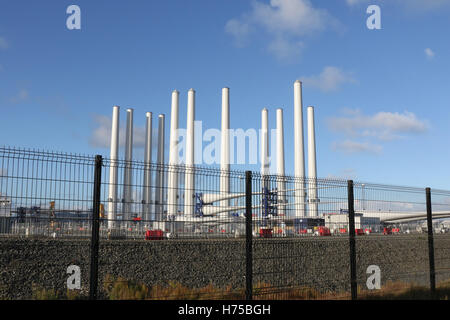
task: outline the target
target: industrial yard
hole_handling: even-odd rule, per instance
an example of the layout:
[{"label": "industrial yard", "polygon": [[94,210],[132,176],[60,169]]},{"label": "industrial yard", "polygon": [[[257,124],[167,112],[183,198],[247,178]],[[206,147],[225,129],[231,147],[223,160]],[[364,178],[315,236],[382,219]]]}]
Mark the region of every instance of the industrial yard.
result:
[{"label": "industrial yard", "polygon": [[[222,318],[249,315],[280,319],[312,312],[313,318],[344,313],[340,306],[305,307],[298,301],[288,310],[286,300],[359,300],[374,299],[448,300],[450,296],[450,147],[448,71],[450,67],[450,43],[441,36],[450,28],[450,0],[337,0],[262,0],[240,1],[216,0],[121,1],[117,0],[37,1],[3,1],[0,12],[0,228],[0,302],[36,300],[158,300],[141,304],[146,315],[164,314],[165,318]],[[359,314],[350,302],[352,315],[365,317],[368,312],[404,317],[402,305],[392,313],[370,306]],[[97,308],[103,313],[117,308],[130,314],[136,311],[135,305],[122,307],[120,302]],[[37,309],[17,307],[13,311],[30,310],[36,317]],[[85,318],[85,308],[70,307],[66,310],[80,310]],[[241,300],[236,305],[217,300]]]},{"label": "industrial yard", "polygon": [[[215,292],[204,293],[206,298],[217,299],[244,291],[246,299],[259,296],[282,300],[291,290],[314,290],[316,298],[343,295],[355,300],[360,290],[377,290],[393,282],[430,287],[430,292],[435,292],[436,285],[450,279],[449,191],[356,182],[352,180],[317,178],[316,171],[314,107],[307,107],[307,145],[308,169],[306,174],[303,140],[302,82],[294,81],[295,174],[290,176],[285,173],[283,110],[277,109],[276,149],[277,169],[275,173],[269,172],[268,108],[261,110],[261,172],[232,170],[230,162],[229,88],[222,88],[221,148],[220,169],[198,165],[194,161],[195,90],[188,90],[185,160],[179,159],[179,92],[175,89],[171,95],[169,162],[165,161],[164,114],[158,116],[157,162],[152,162],[152,112],[146,112],[146,135],[143,161],[133,159],[133,109],[127,109],[124,158],[119,158],[119,106],[113,106],[110,157],[79,155],[3,147],[0,152],[3,173],[0,179],[0,247],[5,254],[1,256],[0,297],[4,299],[31,299],[37,290],[52,290],[62,295],[65,291],[92,299],[107,298],[104,287],[112,286],[113,278],[158,288],[170,295],[168,288],[178,287],[196,291],[211,285]],[[372,268],[376,268],[376,285],[367,282]],[[68,278],[71,269],[79,271]]]}]

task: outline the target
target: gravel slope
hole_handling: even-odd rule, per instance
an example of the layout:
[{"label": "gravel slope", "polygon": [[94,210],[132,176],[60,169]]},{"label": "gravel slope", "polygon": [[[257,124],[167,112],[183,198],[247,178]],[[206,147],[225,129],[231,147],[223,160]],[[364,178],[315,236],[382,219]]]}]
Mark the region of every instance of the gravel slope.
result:
[{"label": "gravel slope", "polygon": [[[190,287],[203,287],[209,284],[223,288],[230,285],[234,289],[244,288],[245,284],[245,241],[241,239],[228,239],[224,240],[211,240],[129,241],[123,240],[101,241],[99,261],[100,289],[105,275],[110,274],[150,285],[163,284],[174,281]],[[304,286],[323,291],[336,291],[349,290],[349,260],[348,237],[331,237],[321,238],[311,238],[254,240],[253,255],[254,284],[261,282],[268,283],[275,288],[281,288],[289,286]],[[0,238],[0,299],[31,299],[33,295],[33,286],[44,288],[54,288],[61,292],[65,292],[68,275],[66,271],[69,265],[78,265],[81,269],[81,294],[87,295],[89,291],[90,240],[33,239],[23,238]],[[366,270],[369,265],[378,265],[381,269],[382,284],[389,280],[398,280],[425,285],[429,285],[428,262],[428,243],[425,235],[409,235],[405,236],[365,236],[356,238],[358,284],[364,287],[367,277]],[[436,235],[434,240],[437,282],[450,278],[450,235]]]}]

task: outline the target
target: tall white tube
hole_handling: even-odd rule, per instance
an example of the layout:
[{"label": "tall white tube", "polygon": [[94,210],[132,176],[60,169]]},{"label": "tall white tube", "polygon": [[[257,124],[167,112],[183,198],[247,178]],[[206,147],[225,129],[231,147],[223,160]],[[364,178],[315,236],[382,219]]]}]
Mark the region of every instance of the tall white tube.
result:
[{"label": "tall white tube", "polygon": [[308,177],[309,201],[308,199],[309,207],[309,217],[318,217],[318,209],[317,186],[317,180],[316,157],[315,130],[314,117],[314,107],[310,106],[307,109],[308,138]]},{"label": "tall white tube", "polygon": [[112,124],[110,154],[109,184],[108,209],[107,208],[108,218],[108,229],[114,228],[114,223],[117,217],[117,196],[118,174],[118,163],[119,133],[119,120],[120,110],[119,106],[114,106],[113,109],[112,120]]},{"label": "tall white tube", "polygon": [[125,166],[124,170],[123,193],[123,220],[127,221],[131,219],[131,205],[132,201],[131,197],[132,175],[132,163],[133,135],[133,109],[130,108],[126,110],[127,114],[126,132],[125,151]]},{"label": "tall white tube", "polygon": [[147,111],[146,116],[146,129],[145,138],[144,161],[144,166],[143,189],[143,218],[146,224],[151,219],[150,214],[152,197],[151,188],[151,177],[152,173],[151,169],[152,151],[152,113]]},{"label": "tall white tube", "polygon": [[269,146],[268,123],[268,109],[263,107],[261,115],[262,116],[261,121],[261,130],[260,149],[261,165],[262,187],[269,189],[269,182],[268,178],[269,172]]},{"label": "tall white tube", "polygon": [[[278,202],[284,204],[286,201],[286,197],[285,166],[284,143],[284,130],[283,109],[279,108],[276,113],[277,127],[277,180],[278,198]],[[278,213],[281,215],[285,215],[285,207],[283,206],[278,209]]]},{"label": "tall white tube", "polygon": [[185,178],[185,200],[184,198],[185,206],[184,213],[186,218],[189,219],[193,218],[194,212],[195,181],[194,168],[194,132],[195,110],[195,91],[191,88],[188,93],[187,117],[186,136],[186,156],[185,163],[186,167]]},{"label": "tall white tube", "polygon": [[155,178],[155,212],[155,220],[159,222],[163,220],[164,188],[164,175],[165,171],[164,164],[164,155],[165,133],[165,115],[161,113],[158,117],[158,133],[157,166]]},{"label": "tall white tube", "polygon": [[171,113],[170,134],[169,160],[168,177],[168,187],[167,210],[167,215],[177,215],[177,205],[178,183],[178,166],[179,162],[178,157],[178,128],[179,120],[178,122],[179,106],[179,93],[176,89],[172,93]]},{"label": "tall white tube", "polygon": [[267,108],[263,108],[261,114],[262,118],[261,119],[261,151],[260,155],[261,159],[261,173],[264,177],[265,176],[269,174],[269,151],[268,128],[268,110]]},{"label": "tall white tube", "polygon": [[305,166],[304,143],[303,115],[302,92],[302,83],[298,79],[294,84],[294,158],[295,192],[295,198],[294,202],[296,203],[294,213],[296,218],[302,217],[306,215],[305,186]]},{"label": "tall white tube", "polygon": [[[229,176],[230,167],[230,115],[229,111],[230,105],[229,88],[222,88],[222,98],[221,133],[221,162],[220,166],[221,170],[220,185],[220,193],[223,195],[228,195],[230,191],[230,174]],[[220,206],[227,207],[229,206],[229,200],[225,200],[220,202]]]}]

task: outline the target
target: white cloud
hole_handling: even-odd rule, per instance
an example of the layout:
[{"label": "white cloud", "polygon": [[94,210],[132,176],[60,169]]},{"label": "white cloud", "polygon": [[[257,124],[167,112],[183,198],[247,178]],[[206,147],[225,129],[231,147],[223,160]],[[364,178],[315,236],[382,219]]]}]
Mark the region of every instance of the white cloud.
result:
[{"label": "white cloud", "polygon": [[356,81],[351,73],[346,72],[337,67],[331,66],[326,66],[323,70],[319,75],[315,75],[307,77],[302,77],[300,78],[306,86],[310,86],[318,88],[324,92],[328,92],[337,90],[343,85],[347,83],[356,83]]},{"label": "white cloud", "polygon": [[[406,111],[402,113],[394,112],[379,112],[373,115],[363,115],[360,110],[348,109],[344,109],[342,117],[332,117],[328,119],[328,125],[329,129],[335,132],[341,133],[347,138],[343,141],[332,143],[332,150],[348,153],[367,153],[380,154],[384,148],[379,142],[391,141],[397,139],[404,138],[404,135],[411,134],[419,134],[425,132],[428,128],[428,124],[424,121],[419,120],[414,113]],[[374,139],[378,142],[374,143],[370,141]],[[361,139],[365,141],[356,141]]]},{"label": "white cloud", "polygon": [[337,25],[336,21],[326,10],[314,8],[310,0],[271,0],[269,4],[256,1],[253,2],[251,11],[242,15],[239,19],[234,18],[228,21],[225,27],[225,31],[234,37],[238,45],[242,46],[247,40],[252,31],[261,29],[269,35],[268,40],[269,41],[268,48],[269,52],[282,59],[299,55],[303,44],[300,38],[318,32],[322,31],[329,25]]},{"label": "white cloud", "polygon": [[287,39],[280,36],[275,38],[268,46],[268,51],[272,53],[279,59],[285,61],[290,61],[299,56],[304,46],[303,42],[299,41],[291,41]]},{"label": "white cloud", "polygon": [[339,180],[356,180],[357,178],[357,173],[355,169],[351,168],[346,168],[348,169],[344,169],[340,170],[340,172],[336,174],[329,174],[327,177],[326,175],[326,179]]},{"label": "white cloud", "polygon": [[[95,128],[91,134],[89,138],[89,144],[93,147],[105,148],[109,148],[111,141],[112,121],[111,117],[106,116],[102,115],[94,115],[93,119],[95,123]],[[137,148],[142,148],[145,144],[145,128],[134,126],[133,129],[133,146]],[[125,145],[125,134],[126,126],[121,123],[119,131],[119,146],[122,147]],[[155,140],[154,136],[152,142],[156,141]],[[156,145],[153,142],[152,146]]]},{"label": "white cloud", "polygon": [[271,0],[269,5],[258,2],[254,2],[253,20],[257,23],[263,25],[269,32],[276,33],[285,32],[301,36],[309,34],[315,31],[319,31],[324,29],[327,23],[327,19],[330,18],[328,14],[325,10],[314,8],[309,0]]},{"label": "white cloud", "polygon": [[359,5],[363,3],[367,3],[369,1],[367,0],[346,0],[346,3],[350,6],[354,6]]},{"label": "white cloud", "polygon": [[110,146],[111,128],[111,118],[101,115],[95,115],[94,120],[96,127],[92,133],[89,139],[89,144],[94,147],[106,148]]},{"label": "white cloud", "polygon": [[0,37],[0,49],[5,50],[9,48],[9,44],[8,43],[4,37]]},{"label": "white cloud", "polygon": [[355,137],[373,137],[384,141],[396,139],[401,137],[400,134],[414,134],[426,132],[428,126],[425,121],[419,120],[414,113],[406,111],[404,113],[380,112],[372,116],[363,115],[359,110],[355,110],[353,114],[349,114],[345,117],[333,117],[328,119],[328,125],[330,129],[336,132],[341,132],[348,136]]},{"label": "white cloud", "polygon": [[372,144],[368,142],[361,142],[349,140],[344,140],[346,141],[338,142],[334,142],[332,146],[332,150],[347,153],[365,153],[367,152],[377,154],[381,153],[382,149],[381,145]]},{"label": "white cloud", "polygon": [[240,20],[235,19],[231,19],[226,23],[225,30],[228,33],[234,36],[235,42],[238,47],[241,47],[245,45],[247,41],[247,38],[250,33],[251,27],[249,23],[238,21]]},{"label": "white cloud", "polygon": [[428,59],[430,59],[434,58],[435,54],[432,49],[428,48],[427,48],[424,50],[426,55]]},{"label": "white cloud", "polygon": [[27,90],[25,89],[21,89],[17,94],[9,99],[10,102],[14,104],[17,104],[25,101],[29,98],[29,94]]}]

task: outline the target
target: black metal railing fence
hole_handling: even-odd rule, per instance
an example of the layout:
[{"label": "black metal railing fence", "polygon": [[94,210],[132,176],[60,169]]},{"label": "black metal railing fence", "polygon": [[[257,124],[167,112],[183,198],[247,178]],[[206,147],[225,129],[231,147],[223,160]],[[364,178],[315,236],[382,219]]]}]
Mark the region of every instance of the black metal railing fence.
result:
[{"label": "black metal railing fence", "polygon": [[215,168],[178,166],[59,153],[2,147],[0,151],[0,243],[4,253],[1,257],[0,296],[4,298],[75,297],[98,299],[112,298],[183,299],[345,299],[370,298],[417,286],[425,287],[432,296],[450,281],[450,243],[448,218],[450,214],[450,191],[373,184],[334,179],[311,179],[288,176],[269,175],[250,171],[222,171]]}]

